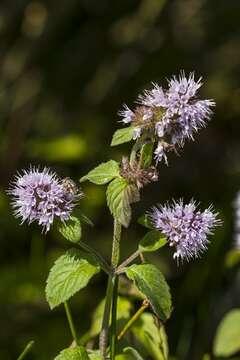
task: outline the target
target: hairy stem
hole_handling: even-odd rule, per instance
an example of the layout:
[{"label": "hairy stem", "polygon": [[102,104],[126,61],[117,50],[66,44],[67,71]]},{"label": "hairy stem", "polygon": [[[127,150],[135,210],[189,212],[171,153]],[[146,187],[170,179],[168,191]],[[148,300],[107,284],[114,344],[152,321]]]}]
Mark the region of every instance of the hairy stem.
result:
[{"label": "hairy stem", "polygon": [[17,360],[21,360],[26,356],[31,349],[34,344],[34,341],[30,341],[25,347],[24,349],[18,357]]},{"label": "hairy stem", "polygon": [[113,269],[115,269],[117,266],[119,261],[120,253],[120,247],[121,229],[121,224],[117,221],[119,220],[114,219],[114,231],[113,238],[112,255],[111,264]]},{"label": "hairy stem", "polygon": [[[112,312],[111,316],[112,320],[111,327],[110,351],[111,355],[111,360],[115,360],[116,346],[116,328],[117,310],[118,288],[118,275],[113,274],[115,275],[113,279],[114,283],[114,287],[112,297]],[[120,256],[120,249],[121,229],[121,225],[115,218],[114,221],[114,233],[113,238],[112,259],[112,266],[114,273],[118,265]]]},{"label": "hairy stem", "polygon": [[115,276],[114,279],[114,284],[112,300],[112,315],[111,332],[110,347],[111,359],[113,359],[114,360],[116,352],[117,331],[116,325],[117,323],[117,310],[118,292],[118,276]]},{"label": "hairy stem", "polygon": [[[108,332],[111,309],[112,307],[112,322],[111,331],[116,332],[115,327],[116,329],[116,314],[118,287],[118,283],[116,280],[116,276],[114,273],[119,261],[120,251],[121,226],[121,225],[115,218],[114,220],[114,228],[112,250],[111,265],[112,271],[109,275],[108,282],[104,312],[102,325],[102,329],[100,334],[99,345],[102,356],[107,359]],[[110,346],[111,352],[111,359],[114,359],[115,355],[115,349],[116,335],[111,338],[111,342]]]},{"label": "hairy stem", "polygon": [[112,300],[113,286],[113,276],[109,275],[107,288],[106,295],[104,311],[103,319],[102,323],[102,327],[99,339],[99,345],[100,351],[104,359],[107,359],[107,355],[108,337],[109,320],[110,316]]},{"label": "hairy stem", "polygon": [[70,309],[68,304],[66,300],[64,303],[65,310],[69,325],[72,336],[74,341],[75,341],[76,345],[78,344],[78,341],[76,332],[72,317]]},{"label": "hairy stem", "polygon": [[141,307],[139,308],[135,314],[134,314],[123,328],[117,337],[118,341],[121,340],[126,333],[132,326],[146,309],[149,306],[149,302],[146,300],[144,300]]}]

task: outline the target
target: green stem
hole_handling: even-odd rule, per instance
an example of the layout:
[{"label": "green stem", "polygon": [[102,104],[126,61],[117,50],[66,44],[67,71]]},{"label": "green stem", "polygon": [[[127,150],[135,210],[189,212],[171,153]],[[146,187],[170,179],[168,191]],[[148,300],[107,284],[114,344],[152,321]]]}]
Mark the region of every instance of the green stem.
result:
[{"label": "green stem", "polygon": [[[112,250],[111,265],[112,271],[109,275],[106,295],[106,299],[103,318],[102,327],[99,340],[99,345],[101,353],[104,359],[107,359],[108,332],[111,309],[112,307],[112,322],[111,331],[116,328],[116,311],[117,311],[116,307],[117,303],[118,283],[114,274],[114,272],[117,266],[119,261],[120,251],[121,225],[115,218],[114,221],[114,228]],[[111,359],[114,359],[115,355],[115,347],[113,344],[113,338],[111,335],[111,342],[110,346],[111,352]]]},{"label": "green stem", "polygon": [[137,310],[137,311],[131,318],[124,327],[119,334],[117,338],[119,342],[120,339],[121,340],[126,333],[132,326],[137,320],[149,305],[149,302],[146,300],[144,300],[141,307]]},{"label": "green stem", "polygon": [[112,315],[111,332],[110,347],[111,359],[113,359],[114,360],[116,352],[117,331],[117,310],[118,290],[118,280],[119,280],[118,276],[115,276],[114,279],[114,284],[112,300]]},{"label": "green stem", "polygon": [[66,300],[64,303],[64,305],[65,309],[69,325],[70,329],[73,339],[74,340],[77,345],[78,343],[78,341],[75,328],[72,317],[70,309],[68,304]]},{"label": "green stem", "polygon": [[117,266],[119,261],[120,253],[120,248],[121,230],[121,224],[117,221],[119,220],[114,219],[114,229],[113,240],[112,255],[111,264],[113,269],[115,269]]},{"label": "green stem", "polygon": [[[110,348],[111,360],[115,360],[116,346],[116,330],[117,314],[117,310],[118,288],[118,275],[114,275],[113,282],[114,280],[114,287],[112,297],[112,309],[111,318],[112,320],[111,325],[111,329]],[[118,265],[120,256],[120,250],[121,228],[121,224],[117,221],[119,220],[114,219],[114,232],[113,239],[112,260],[112,265],[113,271],[115,271]]]},{"label": "green stem", "polygon": [[107,359],[107,353],[108,337],[109,319],[110,315],[112,298],[113,286],[113,279],[112,275],[109,275],[107,289],[106,293],[106,297],[104,311],[102,325],[102,327],[99,339],[99,345],[100,351],[104,359]]},{"label": "green stem", "polygon": [[30,341],[25,347],[23,351],[21,353],[17,359],[18,360],[22,360],[27,354],[31,349],[34,344],[34,341]]}]

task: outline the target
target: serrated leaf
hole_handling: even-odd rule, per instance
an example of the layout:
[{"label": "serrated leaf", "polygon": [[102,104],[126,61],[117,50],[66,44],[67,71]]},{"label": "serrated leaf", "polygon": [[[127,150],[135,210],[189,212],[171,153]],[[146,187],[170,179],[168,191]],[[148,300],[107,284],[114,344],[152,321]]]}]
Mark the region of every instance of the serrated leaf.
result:
[{"label": "serrated leaf", "polygon": [[155,314],[163,321],[167,320],[170,316],[172,308],[171,301],[171,297],[168,285],[164,277],[158,268],[151,264],[145,264],[137,265],[135,264],[125,269],[127,277],[131,280],[133,280],[138,290],[143,293],[149,302]]},{"label": "serrated leaf", "polygon": [[69,348],[65,349],[62,351],[60,353],[54,360],[89,360],[89,357],[86,351],[82,346],[80,346],[73,348]]},{"label": "serrated leaf", "polygon": [[56,261],[50,272],[47,280],[46,293],[47,300],[49,304],[51,309],[62,303],[66,301],[71,297],[77,292],[86,286],[90,280],[94,275],[100,271],[100,267],[97,263],[95,259],[89,254],[87,254],[82,251],[74,249],[71,249],[59,258]]},{"label": "serrated leaf", "polygon": [[112,139],[111,146],[114,146],[131,141],[133,138],[133,136],[135,128],[131,126],[130,127],[126,127],[121,129],[116,130],[114,134]]},{"label": "serrated leaf", "polygon": [[140,252],[153,252],[159,249],[164,246],[167,242],[167,240],[160,232],[156,230],[152,230],[146,234],[140,242],[139,244],[139,248]]},{"label": "serrated leaf", "polygon": [[149,215],[145,214],[138,219],[138,223],[145,227],[149,229],[154,229],[154,227],[150,218]]},{"label": "serrated leaf", "polygon": [[152,141],[151,143],[147,143],[142,146],[140,157],[140,162],[141,168],[145,168],[150,167],[152,163],[153,153],[153,147],[154,145]]},{"label": "serrated leaf", "polygon": [[92,170],[86,175],[81,178],[80,181],[81,182],[88,180],[93,183],[99,185],[107,184],[109,182],[113,179],[119,176],[119,165],[116,161],[112,160],[109,161],[101,164]]},{"label": "serrated leaf", "polygon": [[64,238],[74,243],[78,243],[81,238],[81,224],[79,220],[75,217],[72,216],[67,222],[61,224],[58,229]]},{"label": "serrated leaf", "polygon": [[214,341],[213,352],[216,357],[229,357],[240,351],[240,309],[233,309],[225,315],[220,324],[217,331]]},{"label": "serrated leaf", "polygon": [[136,321],[131,330],[135,337],[137,341],[138,341],[143,345],[145,349],[147,354],[152,356],[154,360],[163,360],[168,359],[168,345],[166,333],[163,325],[158,326],[152,314],[148,313],[143,313],[140,318]]},{"label": "serrated leaf", "polygon": [[[102,319],[104,311],[105,300],[102,300],[99,304],[95,310],[93,314],[91,327],[90,330],[90,336],[93,337],[97,336],[100,332],[102,324]],[[118,296],[117,309],[117,320],[125,320],[125,321],[129,319],[131,313],[132,305],[130,301],[124,297]],[[111,320],[110,318],[110,322],[111,324]]]},{"label": "serrated leaf", "polygon": [[140,197],[139,192],[137,188],[134,184],[129,184],[124,178],[120,177],[112,181],[108,186],[106,194],[107,196],[107,203],[110,210],[112,214],[123,226],[128,227],[131,219],[131,203],[139,201]]}]

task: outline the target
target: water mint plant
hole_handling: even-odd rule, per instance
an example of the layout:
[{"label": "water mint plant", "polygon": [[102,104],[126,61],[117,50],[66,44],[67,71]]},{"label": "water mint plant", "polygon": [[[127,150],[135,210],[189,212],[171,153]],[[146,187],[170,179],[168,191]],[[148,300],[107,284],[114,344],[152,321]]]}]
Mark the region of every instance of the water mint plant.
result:
[{"label": "water mint plant", "polygon": [[[173,258],[184,260],[196,259],[208,247],[209,237],[220,222],[212,207],[200,211],[194,200],[185,205],[182,200],[170,202],[166,205],[156,205],[138,221],[148,229],[135,251],[126,259],[121,259],[120,253],[122,232],[127,230],[132,220],[132,204],[140,201],[143,187],[159,180],[161,160],[167,161],[167,152],[172,150],[176,152],[183,147],[185,140],[193,138],[200,128],[204,127],[211,118],[212,108],[215,104],[213,100],[199,100],[198,92],[202,84],[201,79],[195,80],[193,73],[187,77],[183,71],[179,77],[174,76],[169,80],[166,88],[153,83],[153,88],[145,91],[137,98],[137,105],[133,111],[126,104],[119,113],[125,127],[118,129],[113,135],[111,146],[115,146],[132,141],[133,145],[128,155],[123,155],[121,161],[110,160],[102,163],[80,178],[81,183],[88,181],[97,185],[106,185],[106,201],[113,219],[112,249],[110,260],[106,259],[82,239],[82,222],[92,223],[86,216],[77,210],[82,193],[70,178],[61,179],[54,173],[45,167],[42,171],[32,168],[16,177],[8,192],[12,198],[16,216],[29,223],[36,221],[47,233],[54,224],[54,219],[61,220],[55,222],[60,234],[72,244],[72,248],[58,258],[49,273],[46,288],[46,298],[51,309],[64,304],[74,343],[56,356],[55,360],[75,359],[110,360],[117,359],[145,359],[149,356],[153,359],[167,360],[168,356],[168,346],[164,325],[171,315],[173,307],[169,286],[162,272],[154,265],[148,262],[143,254],[160,250],[167,245],[174,248]],[[105,297],[96,309],[90,329],[85,335],[81,336],[76,332],[68,301],[74,295],[88,284],[92,277],[103,270],[108,278]],[[122,293],[119,283],[123,278],[142,305],[131,316],[132,306],[129,289]],[[144,342],[138,331],[143,331],[148,340]],[[134,348],[134,343],[141,343],[140,348]]]}]

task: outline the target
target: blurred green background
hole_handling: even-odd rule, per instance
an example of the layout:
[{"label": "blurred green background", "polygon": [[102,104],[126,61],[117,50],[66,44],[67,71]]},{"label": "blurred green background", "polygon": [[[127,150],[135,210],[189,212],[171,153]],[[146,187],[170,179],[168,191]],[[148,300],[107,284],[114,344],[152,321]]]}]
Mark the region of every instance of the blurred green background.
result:
[{"label": "blurred green background", "polygon": [[[233,246],[233,200],[240,187],[240,120],[240,4],[239,0],[123,0],[119,1],[95,0],[65,0],[57,1],[1,0],[0,5],[0,149],[1,153],[0,234],[1,249],[0,254],[0,359],[15,359],[28,340],[36,340],[30,359],[46,360],[51,359],[72,341],[62,306],[51,312],[44,298],[44,285],[49,269],[57,257],[69,246],[54,229],[45,237],[36,226],[19,226],[19,222],[13,217],[5,191],[15,172],[32,164],[52,167],[61,177],[69,176],[76,181],[89,170],[101,162],[111,158],[118,159],[129,150],[129,145],[109,148],[112,133],[120,126],[117,112],[125,101],[131,106],[140,92],[153,82],[160,82],[184,68],[186,72],[195,71],[197,76],[203,76],[205,82],[201,94],[203,98],[213,98],[217,104],[215,114],[208,127],[200,132],[195,141],[187,144],[179,157],[173,154],[169,156],[169,167],[162,165],[160,171],[160,181],[147,187],[142,194],[142,202],[133,207],[135,220],[155,203],[181,197],[200,200],[203,208],[213,202],[225,224],[214,236],[208,252],[199,260],[177,267],[168,249],[151,257],[165,273],[172,289],[174,308],[173,314],[167,325],[171,355],[179,359],[199,360],[207,352],[211,352],[214,333],[221,318],[230,308],[240,306],[240,291],[238,267],[226,267],[226,254]],[[105,203],[104,187],[83,183],[83,189],[87,196],[82,201],[83,210],[94,222],[95,228],[84,227],[83,238],[109,258],[112,220]],[[79,333],[83,334],[89,325],[92,311],[104,295],[107,278],[102,274],[93,279],[90,286],[70,301]],[[134,248],[145,230],[134,223],[122,237],[122,258],[126,257]]]}]

